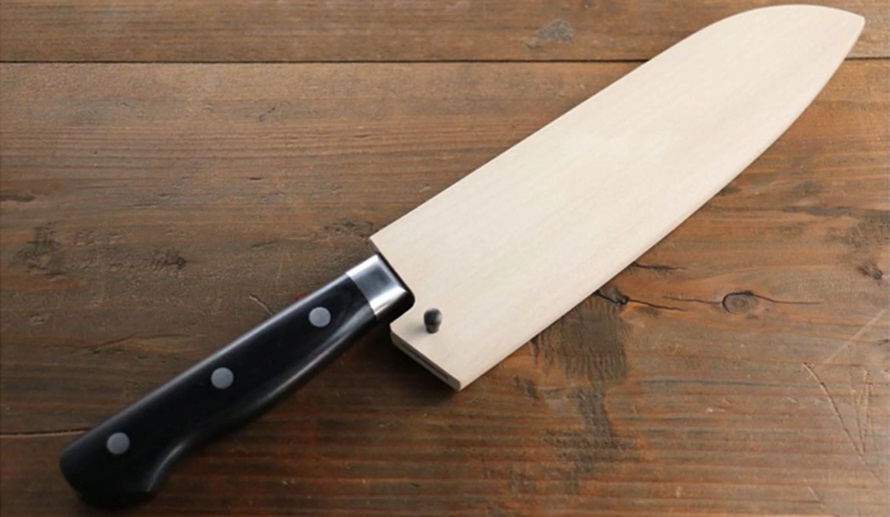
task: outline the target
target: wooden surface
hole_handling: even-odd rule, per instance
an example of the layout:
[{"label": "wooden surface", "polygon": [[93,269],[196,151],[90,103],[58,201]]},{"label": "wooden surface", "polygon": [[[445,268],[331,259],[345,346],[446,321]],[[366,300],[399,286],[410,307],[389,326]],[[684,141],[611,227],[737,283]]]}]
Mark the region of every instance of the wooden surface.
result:
[{"label": "wooden surface", "polygon": [[[738,12],[755,7],[791,3],[783,0],[698,0],[694,2],[639,0],[416,0],[406,1],[378,0],[279,1],[205,0],[4,0],[0,6],[0,56],[7,61],[117,61],[236,62],[339,61],[634,60],[647,59],[703,27]],[[843,8],[866,16],[870,22],[852,55],[856,57],[885,57],[888,46],[888,2],[869,0],[813,0],[806,3]]]},{"label": "wooden surface", "polygon": [[[863,18],[836,9],[808,6],[781,6],[754,10],[719,21],[680,42],[543,127],[430,200],[370,237],[372,243],[414,294],[415,305],[390,324],[394,342],[460,391],[563,316],[656,244],[726,186],[780,136],[806,108],[844,60],[862,30]],[[433,306],[449,319],[436,334],[425,331],[423,313]]]},{"label": "wooden surface", "polygon": [[[0,72],[0,511],[3,516],[89,515],[57,474],[57,454],[74,436],[298,297],[367,255],[366,237],[634,67],[638,62],[499,62],[505,59],[643,59],[704,23],[759,2],[593,2],[597,15],[582,37],[582,13],[571,19],[572,41],[560,44],[550,5],[468,25],[459,10],[491,8],[494,3],[443,3],[438,20],[409,16],[420,2],[369,3],[376,18],[345,2],[313,3],[324,20],[369,20],[354,38],[338,36],[328,22],[292,28],[276,4],[252,4],[252,16],[208,3],[154,3],[150,13],[139,13],[136,3],[69,2],[65,5],[3,0],[0,9],[0,56],[8,60],[95,61],[121,59],[235,61],[381,59],[473,60],[453,63],[137,64],[3,64]],[[658,246],[470,388],[457,395],[392,346],[381,328],[297,394],[246,428],[209,446],[183,464],[155,500],[128,515],[437,514],[710,514],[886,515],[888,510],[888,89],[886,2],[837,2],[868,16],[863,42],[801,119],[744,174]],[[412,35],[397,23],[406,19],[424,30]],[[545,40],[534,55],[522,37]],[[275,38],[277,22],[294,32]],[[552,9],[576,9],[576,3],[553,3]]]}]

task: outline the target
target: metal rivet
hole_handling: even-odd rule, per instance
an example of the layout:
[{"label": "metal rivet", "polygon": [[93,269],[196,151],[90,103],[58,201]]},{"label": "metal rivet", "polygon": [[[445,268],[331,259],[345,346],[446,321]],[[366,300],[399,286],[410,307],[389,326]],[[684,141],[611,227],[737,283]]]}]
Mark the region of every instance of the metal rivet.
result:
[{"label": "metal rivet", "polygon": [[224,367],[221,367],[214,370],[211,375],[211,382],[214,387],[221,390],[228,388],[233,384],[234,378],[233,372],[229,369]]},{"label": "metal rivet", "polygon": [[106,447],[109,452],[114,455],[120,455],[125,453],[129,449],[130,441],[128,435],[122,432],[118,432],[110,435],[106,442]]},{"label": "metal rivet", "polygon": [[441,311],[435,308],[426,310],[423,317],[425,326],[428,333],[437,333],[442,322],[443,318]]},{"label": "metal rivet", "polygon": [[331,319],[331,314],[326,308],[322,307],[315,307],[310,311],[309,316],[309,320],[312,325],[317,328],[321,328],[325,327],[330,323]]}]

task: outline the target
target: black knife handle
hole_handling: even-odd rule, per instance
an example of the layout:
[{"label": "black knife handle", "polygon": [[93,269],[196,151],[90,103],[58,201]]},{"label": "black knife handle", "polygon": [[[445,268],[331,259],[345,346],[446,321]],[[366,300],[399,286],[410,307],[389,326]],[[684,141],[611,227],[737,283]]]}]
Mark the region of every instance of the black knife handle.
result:
[{"label": "black knife handle", "polygon": [[190,451],[224,431],[243,423],[303,384],[340,354],[379,319],[391,319],[410,304],[410,294],[402,288],[384,309],[368,290],[376,288],[366,275],[358,279],[352,274],[359,266],[309,296],[298,301],[193,367],[83,435],[64,449],[60,459],[61,470],[68,482],[87,502],[105,506],[121,506],[145,500],[153,494],[177,461]]}]

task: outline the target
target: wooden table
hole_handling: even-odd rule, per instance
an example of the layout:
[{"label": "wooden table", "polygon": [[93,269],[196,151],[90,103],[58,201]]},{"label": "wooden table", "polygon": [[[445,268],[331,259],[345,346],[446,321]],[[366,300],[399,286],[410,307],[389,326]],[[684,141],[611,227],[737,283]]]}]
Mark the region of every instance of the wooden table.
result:
[{"label": "wooden table", "polygon": [[[368,254],[367,236],[671,44],[713,20],[773,1],[406,1],[268,2],[177,0],[3,0],[0,6],[2,153],[0,191],[0,322],[2,326],[2,516],[93,515],[65,485],[56,467],[59,450],[75,436]],[[850,58],[799,121],[745,173],[649,253],[470,388],[457,395],[391,346],[384,327],[359,344],[319,378],[255,422],[184,461],[157,498],[133,515],[405,514],[573,515],[678,513],[887,515],[888,509],[888,239],[888,2],[835,0],[823,2],[864,14],[869,22]]]}]

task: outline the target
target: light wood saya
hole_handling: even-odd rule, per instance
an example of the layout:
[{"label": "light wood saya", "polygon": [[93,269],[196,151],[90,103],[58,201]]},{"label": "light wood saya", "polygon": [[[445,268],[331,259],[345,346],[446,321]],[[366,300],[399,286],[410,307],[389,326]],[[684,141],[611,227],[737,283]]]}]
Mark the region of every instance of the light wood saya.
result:
[{"label": "light wood saya", "polygon": [[[810,6],[781,6],[753,10],[723,20],[682,41],[532,135],[370,238],[416,296],[415,306],[391,325],[395,343],[456,389],[462,389],[575,306],[675,228],[740,173],[789,127],[823,87],[856,41],[865,21],[859,16],[835,9]],[[423,312],[432,307],[442,310],[443,322],[438,333],[425,332]]]},{"label": "light wood saya", "polygon": [[[816,96],[852,48],[865,22],[860,16],[834,9],[808,6],[782,6],[754,10],[725,19],[684,40],[540,130],[370,238],[416,296],[415,306],[392,325],[394,342],[456,389],[464,388],[587,297],[680,224],[735,177],[781,135]],[[444,321],[438,333],[425,332],[422,313],[433,306],[442,311]]]}]

